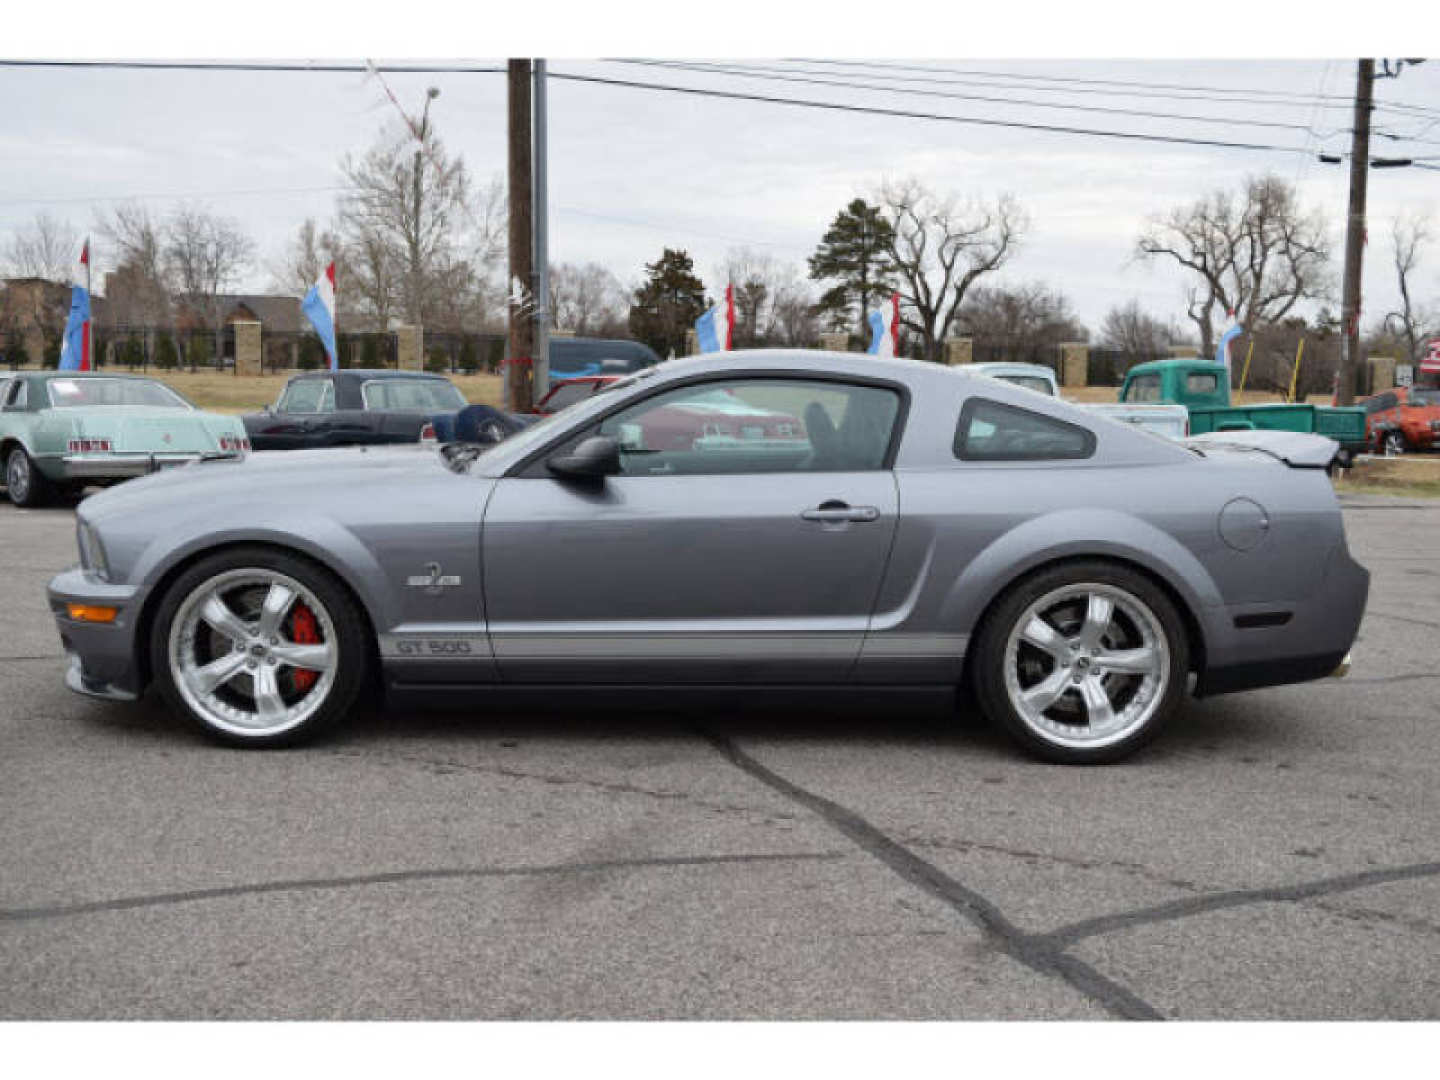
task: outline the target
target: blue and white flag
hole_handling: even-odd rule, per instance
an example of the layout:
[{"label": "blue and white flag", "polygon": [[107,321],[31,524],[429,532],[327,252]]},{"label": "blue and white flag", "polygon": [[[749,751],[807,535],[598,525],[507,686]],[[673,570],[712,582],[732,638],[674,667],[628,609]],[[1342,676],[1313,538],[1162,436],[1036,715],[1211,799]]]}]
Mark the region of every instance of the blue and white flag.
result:
[{"label": "blue and white flag", "polygon": [[311,322],[325,347],[331,371],[338,369],[338,355],[335,332],[335,269],[333,260],[302,301],[301,308]]},{"label": "blue and white flag", "polygon": [[698,318],[694,325],[697,335],[699,351],[703,354],[730,350],[732,345],[734,320],[733,285],[727,285],[724,301],[715,305]]},{"label": "blue and white flag", "polygon": [[90,301],[88,292],[83,286],[75,285],[72,289],[71,305],[63,339],[58,369],[68,371],[80,371],[89,370]]},{"label": "blue and white flag", "polygon": [[[72,288],[72,300],[63,339],[58,366],[59,370],[78,371],[91,371],[91,310],[89,289],[76,283]],[[87,282],[89,270],[89,247],[87,239],[82,249],[80,264],[86,268]]]},{"label": "blue and white flag", "polygon": [[1218,365],[1223,365],[1228,371],[1230,367],[1229,354],[1229,343],[1243,333],[1242,329],[1236,320],[1233,311],[1230,315],[1231,324],[1224,332],[1219,341],[1215,361]]},{"label": "blue and white flag", "polygon": [[882,308],[869,312],[868,323],[872,333],[872,340],[867,350],[869,354],[885,357],[895,357],[898,352],[899,308],[899,293],[892,293],[891,301]]}]

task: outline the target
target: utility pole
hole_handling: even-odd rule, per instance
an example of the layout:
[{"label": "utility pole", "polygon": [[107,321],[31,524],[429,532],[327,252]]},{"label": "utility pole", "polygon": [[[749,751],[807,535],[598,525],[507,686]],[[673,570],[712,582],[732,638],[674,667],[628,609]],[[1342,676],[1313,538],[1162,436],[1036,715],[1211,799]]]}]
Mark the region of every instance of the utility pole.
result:
[{"label": "utility pole", "polygon": [[417,147],[414,153],[412,179],[414,212],[412,233],[409,239],[410,283],[410,309],[408,313],[412,326],[418,327],[422,325],[421,299],[423,284],[422,279],[421,239],[423,216],[422,162],[428,130],[428,112],[432,101],[440,95],[438,87],[430,87],[427,91],[417,138]]},{"label": "utility pole", "polygon": [[534,156],[534,245],[533,258],[536,266],[533,389],[534,400],[540,401],[549,389],[548,359],[549,355],[550,305],[548,238],[548,154],[546,60],[536,59],[533,72],[534,94],[533,152]]},{"label": "utility pole", "polygon": [[1369,147],[1374,75],[1374,59],[1360,59],[1358,65],[1351,154],[1349,200],[1342,299],[1342,332],[1336,401],[1341,406],[1353,405],[1359,349],[1359,325],[1362,293],[1361,284],[1364,251],[1367,183],[1370,163]]},{"label": "utility pole", "polygon": [[505,405],[508,411],[526,413],[533,411],[532,365],[534,354],[534,309],[537,303],[532,284],[534,272],[532,202],[532,116],[531,101],[532,81],[531,60],[511,58],[508,62],[508,157],[509,239],[509,345],[505,371]]}]

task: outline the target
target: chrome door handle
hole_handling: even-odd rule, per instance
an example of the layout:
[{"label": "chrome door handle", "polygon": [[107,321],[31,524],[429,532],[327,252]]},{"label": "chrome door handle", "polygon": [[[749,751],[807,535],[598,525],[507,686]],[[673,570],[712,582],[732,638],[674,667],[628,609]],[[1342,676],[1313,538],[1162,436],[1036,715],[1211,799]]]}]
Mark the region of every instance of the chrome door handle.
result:
[{"label": "chrome door handle", "polygon": [[828,523],[853,522],[872,522],[879,519],[880,513],[878,508],[871,506],[851,507],[847,505],[828,502],[819,507],[802,511],[801,516],[804,520]]}]

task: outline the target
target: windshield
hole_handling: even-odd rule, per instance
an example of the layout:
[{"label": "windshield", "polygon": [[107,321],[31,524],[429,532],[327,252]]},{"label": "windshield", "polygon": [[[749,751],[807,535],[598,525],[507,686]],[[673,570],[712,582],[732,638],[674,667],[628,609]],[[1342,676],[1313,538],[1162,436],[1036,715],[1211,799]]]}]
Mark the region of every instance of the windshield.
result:
[{"label": "windshield", "polygon": [[54,408],[98,406],[142,406],[187,409],[192,408],[182,397],[161,383],[144,379],[88,378],[79,379],[55,378],[47,381],[47,391],[50,405]]},{"label": "windshield", "polygon": [[459,410],[466,407],[468,402],[454,385],[441,379],[403,378],[389,378],[368,381],[363,384],[362,395],[365,409]]},{"label": "windshield", "polygon": [[595,385],[587,382],[566,382],[558,385],[545,401],[545,408],[551,412],[555,412],[589,396],[595,391]]},{"label": "windshield", "polygon": [[562,410],[542,417],[521,431],[506,439],[495,448],[504,451],[508,459],[522,457],[536,447],[545,443],[566,426],[580,422],[586,417],[603,410],[616,390],[634,386],[638,380],[634,378],[625,378],[598,389],[593,395]]},{"label": "windshield", "polygon": [[1407,398],[1411,404],[1422,406],[1440,406],[1440,389],[1415,389],[1411,388]]}]

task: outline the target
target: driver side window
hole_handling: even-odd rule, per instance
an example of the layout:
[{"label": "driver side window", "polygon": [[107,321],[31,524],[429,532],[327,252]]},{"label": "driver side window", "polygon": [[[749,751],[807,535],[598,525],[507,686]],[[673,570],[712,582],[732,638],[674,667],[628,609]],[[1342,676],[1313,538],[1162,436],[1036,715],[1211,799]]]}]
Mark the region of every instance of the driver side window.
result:
[{"label": "driver side window", "polygon": [[298,381],[290,385],[283,394],[277,408],[277,412],[290,413],[312,413],[334,411],[333,387],[329,379],[308,379]]},{"label": "driver side window", "polygon": [[616,438],[621,450],[621,470],[624,475],[700,475],[873,470],[884,468],[900,412],[900,394],[889,388],[818,380],[772,378],[724,379],[686,386],[651,397],[607,418],[591,433]]}]

